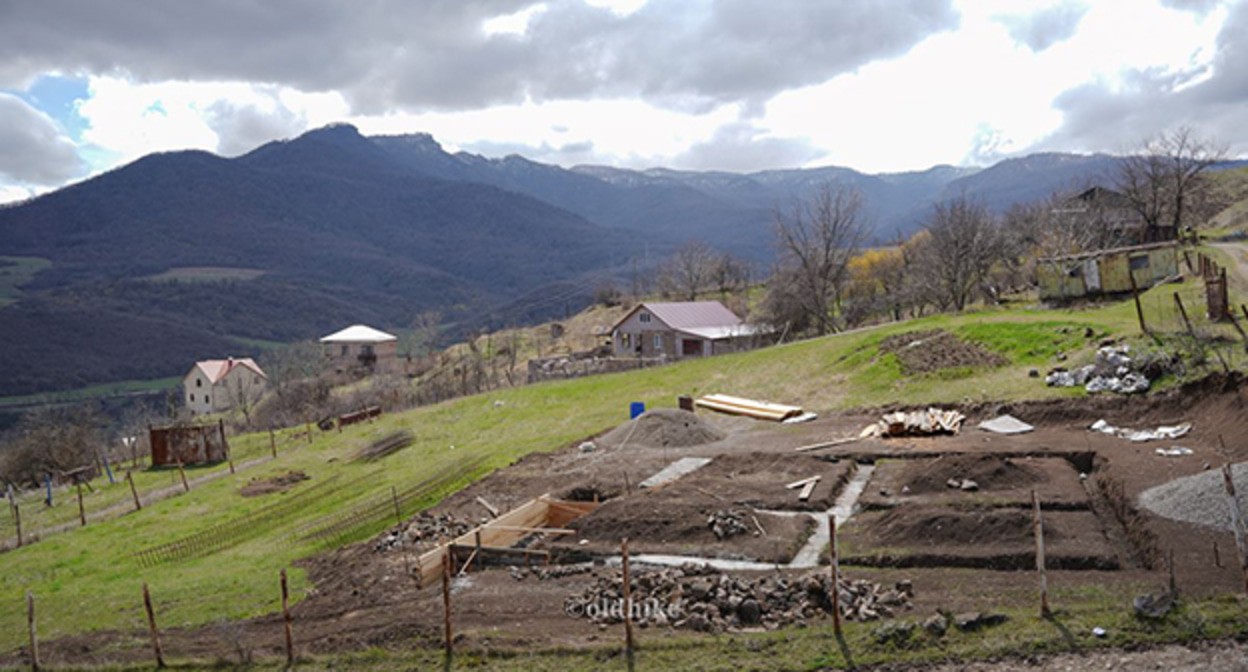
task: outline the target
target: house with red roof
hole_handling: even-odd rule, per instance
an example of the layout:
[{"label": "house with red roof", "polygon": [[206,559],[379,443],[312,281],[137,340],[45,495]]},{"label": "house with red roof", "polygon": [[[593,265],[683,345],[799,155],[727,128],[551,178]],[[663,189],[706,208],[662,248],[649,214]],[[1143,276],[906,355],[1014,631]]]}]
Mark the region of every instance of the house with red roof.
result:
[{"label": "house with red roof", "polygon": [[184,402],[187,409],[194,415],[222,412],[241,406],[252,406],[262,395],[268,383],[267,376],[252,358],[232,358],[198,361],[183,378]]},{"label": "house with red roof", "polygon": [[695,302],[647,302],[637,305],[611,328],[613,354],[617,357],[631,357],[677,359],[708,356],[745,349],[753,345],[754,338],[760,331],[756,326],[747,324],[719,301],[699,301]]}]

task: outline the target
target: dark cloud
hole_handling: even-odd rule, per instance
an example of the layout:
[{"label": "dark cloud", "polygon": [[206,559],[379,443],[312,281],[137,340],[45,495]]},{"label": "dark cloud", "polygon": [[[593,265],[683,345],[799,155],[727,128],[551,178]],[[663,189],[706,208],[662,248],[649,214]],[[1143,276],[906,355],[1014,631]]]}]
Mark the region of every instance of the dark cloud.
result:
[{"label": "dark cloud", "polygon": [[673,168],[693,170],[717,170],[743,172],[801,166],[826,154],[803,139],[766,137],[759,129],[748,123],[739,122],[720,127],[710,140],[695,144],[670,160]]},{"label": "dark cloud", "polygon": [[46,186],[57,185],[85,173],[85,165],[76,152],[73,144],[58,129],[52,120],[19,98],[0,92],[0,180],[22,184]]},{"label": "dark cloud", "polygon": [[1138,69],[1124,73],[1122,81],[1113,86],[1100,82],[1085,84],[1062,93],[1053,104],[1065,117],[1060,129],[1032,150],[1122,151],[1135,147],[1144,139],[1181,126],[1191,126],[1203,136],[1217,141],[1234,142],[1228,148],[1233,155],[1248,155],[1248,142],[1242,134],[1243,111],[1248,103],[1248,4],[1240,3],[1232,9],[1217,38],[1217,52],[1209,66],[1195,66],[1186,70]]},{"label": "dark cloud", "polygon": [[1002,15],[994,18],[1006,27],[1010,36],[1018,43],[1027,45],[1033,51],[1040,52],[1073,36],[1080,22],[1089,10],[1088,6],[1081,2],[1072,2],[1068,1],[1038,11],[1026,16],[1012,15]]},{"label": "dark cloud", "polygon": [[40,72],[108,73],[121,71],[139,79],[238,80],[287,84],[306,91],[341,90],[360,114],[392,109],[460,109],[532,99],[637,96],[670,108],[696,110],[729,101],[755,105],[784,89],[821,82],[877,59],[901,55],[930,34],[956,27],[959,18],[948,0],[884,0],[866,3],[839,3],[780,0],[762,3],[745,0],[654,0],[626,17],[573,0],[549,0],[546,11],[534,14],[526,35],[485,35],[482,22],[532,6],[531,0],[355,0],[223,0],[206,4],[195,0],[86,2],[45,0],[7,3],[0,10],[0,85],[18,86]]}]

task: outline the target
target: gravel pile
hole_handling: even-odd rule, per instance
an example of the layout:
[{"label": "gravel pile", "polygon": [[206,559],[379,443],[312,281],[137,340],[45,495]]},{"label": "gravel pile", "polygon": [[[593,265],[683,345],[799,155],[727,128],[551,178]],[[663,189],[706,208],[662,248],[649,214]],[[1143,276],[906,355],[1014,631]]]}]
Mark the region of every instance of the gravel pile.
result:
[{"label": "gravel pile", "polygon": [[715,442],[725,438],[726,434],[692,412],[675,409],[660,408],[648,411],[636,418],[617,427],[601,437],[598,443],[614,447],[623,445],[659,448],[668,447],[693,447]]},{"label": "gravel pile", "polygon": [[539,580],[555,579],[592,572],[594,568],[593,563],[578,563],[580,564],[558,565],[547,567],[528,568],[514,567],[509,568],[511,578],[520,581],[532,576]]},{"label": "gravel pile", "polygon": [[[831,580],[827,570],[815,571],[793,580],[777,577],[748,579],[730,576],[707,566],[691,563],[678,568],[649,569],[640,567],[633,574],[631,595],[634,621],[641,626],[669,627],[714,633],[742,627],[762,627],[770,629],[830,616],[831,607],[830,588]],[[849,581],[842,579],[839,583],[840,612],[846,620],[867,621],[891,616],[898,611],[909,608],[914,589],[908,581],[902,581],[891,589],[863,580]],[[596,576],[596,581],[579,594],[568,597],[564,604],[566,612],[605,626],[622,622],[622,578],[619,572]]]},{"label": "gravel pile", "polygon": [[380,538],[373,547],[376,552],[385,552],[426,542],[426,545],[435,543],[440,539],[452,539],[467,533],[473,527],[469,523],[457,520],[449,514],[434,516],[424,512],[404,524],[391,530]]},{"label": "gravel pile", "polygon": [[[1220,469],[1210,469],[1202,473],[1180,478],[1144,491],[1139,498],[1140,505],[1151,512],[1163,517],[1186,522],[1207,525],[1223,531],[1231,531],[1230,515],[1226,500],[1223,476]],[[1241,463],[1233,466],[1232,470],[1234,483],[1241,512],[1248,514],[1248,463]]]}]

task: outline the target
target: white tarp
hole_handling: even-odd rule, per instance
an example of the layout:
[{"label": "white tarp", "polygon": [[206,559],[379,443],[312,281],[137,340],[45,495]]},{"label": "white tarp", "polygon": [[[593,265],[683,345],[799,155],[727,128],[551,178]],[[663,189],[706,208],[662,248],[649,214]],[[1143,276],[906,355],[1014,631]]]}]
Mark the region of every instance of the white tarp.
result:
[{"label": "white tarp", "polygon": [[1135,442],[1166,439],[1175,439],[1188,433],[1191,429],[1191,423],[1185,423],[1174,426],[1162,426],[1149,430],[1138,430],[1116,427],[1101,418],[1090,426],[1091,430],[1119,437]]},{"label": "white tarp", "polygon": [[979,429],[995,433],[1008,435],[1025,433],[1033,431],[1034,427],[1010,415],[1006,414],[997,417],[990,420],[982,421],[978,426]]}]

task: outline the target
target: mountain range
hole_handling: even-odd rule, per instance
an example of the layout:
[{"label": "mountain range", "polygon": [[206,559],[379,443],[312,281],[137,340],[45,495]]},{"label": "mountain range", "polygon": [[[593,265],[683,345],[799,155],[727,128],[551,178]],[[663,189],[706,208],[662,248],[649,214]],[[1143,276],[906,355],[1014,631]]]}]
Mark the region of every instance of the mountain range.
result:
[{"label": "mountain range", "polygon": [[681,243],[694,238],[762,265],[770,260],[773,214],[826,182],[856,186],[862,193],[879,241],[918,229],[932,204],[961,193],[980,199],[997,211],[1109,172],[1115,159],[1104,155],[1041,154],[1001,162],[984,170],[940,166],[918,172],[870,175],[839,167],[737,173],[552,166],[513,156],[495,159],[464,152],[448,153],[428,134],[366,137],[349,125],[334,125],[265,145],[233,159],[195,150],[157,154],[32,200],[0,208],[0,273],[30,257],[49,261],[0,311],[0,396],[57,390],[103,382],[181,375],[197,359],[254,354],[263,343],[311,338],[354,322],[396,330],[410,326],[418,313],[434,309],[461,331],[544,319],[584,304],[597,284],[649,269]]}]

